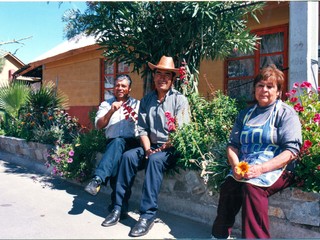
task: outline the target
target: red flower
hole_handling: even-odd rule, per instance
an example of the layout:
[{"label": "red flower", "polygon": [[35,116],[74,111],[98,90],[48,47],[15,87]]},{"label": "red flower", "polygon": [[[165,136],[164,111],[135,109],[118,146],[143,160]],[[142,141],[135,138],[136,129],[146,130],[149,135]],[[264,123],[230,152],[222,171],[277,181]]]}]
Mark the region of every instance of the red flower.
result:
[{"label": "red flower", "polygon": [[297,91],[296,89],[293,89],[289,92],[294,95]]},{"label": "red flower", "polygon": [[292,97],[290,100],[290,102],[295,102],[299,99],[296,97]]},{"label": "red flower", "polygon": [[183,66],[182,65],[179,69],[180,78],[182,81],[185,77],[186,79],[186,74],[187,72],[185,67]]},{"label": "red flower", "polygon": [[303,112],[304,110],[303,106],[299,103],[298,103],[294,105],[294,110],[298,112]]},{"label": "red flower", "polygon": [[293,88],[297,88],[301,85],[300,84],[296,82],[296,83],[293,84]]},{"label": "red flower", "polygon": [[286,97],[288,97],[288,98],[292,95],[290,94],[292,93],[289,92],[285,93]]},{"label": "red flower", "polygon": [[312,142],[309,140],[305,140],[303,146],[304,149],[308,149],[312,146]]},{"label": "red flower", "polygon": [[167,122],[166,123],[168,127],[168,131],[171,132],[175,131],[176,130],[176,126],[175,119],[176,118],[172,117],[171,113],[168,111],[165,112],[165,117],[167,118]]},{"label": "red flower", "polygon": [[127,102],[123,103],[123,105],[122,105],[125,111],[124,110],[125,119],[127,120],[136,122],[138,118],[138,116],[134,109],[131,106],[127,105],[128,100]]},{"label": "red flower", "polygon": [[303,88],[311,89],[312,86],[311,83],[310,83],[306,81],[305,81],[301,83],[300,87]]},{"label": "red flower", "polygon": [[318,113],[316,113],[314,118],[313,119],[314,122],[316,123],[320,123],[320,114]]}]

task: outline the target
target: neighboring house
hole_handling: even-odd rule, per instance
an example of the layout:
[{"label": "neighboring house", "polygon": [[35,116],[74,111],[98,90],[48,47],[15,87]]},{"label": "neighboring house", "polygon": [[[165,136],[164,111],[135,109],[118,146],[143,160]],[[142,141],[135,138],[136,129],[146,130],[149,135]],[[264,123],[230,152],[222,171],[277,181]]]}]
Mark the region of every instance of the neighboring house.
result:
[{"label": "neighboring house", "polygon": [[[252,82],[255,75],[259,72],[260,68],[272,63],[284,71],[286,80],[285,90],[290,89],[289,83],[299,77],[298,81],[304,81],[304,69],[310,67],[302,65],[309,54],[302,51],[309,44],[310,35],[301,40],[297,39],[304,34],[295,34],[289,31],[289,26],[299,33],[306,29],[308,25],[316,23],[316,29],[312,31],[308,30],[308,34],[313,34],[318,46],[318,28],[319,16],[314,16],[313,21],[300,21],[298,17],[308,18],[308,12],[300,10],[300,5],[294,5],[290,2],[276,1],[278,2],[268,2],[259,18],[260,24],[249,18],[248,26],[252,32],[261,37],[260,44],[257,44],[257,50],[247,55],[241,55],[236,50],[232,56],[223,61],[202,61],[200,67],[199,93],[209,98],[214,90],[222,90],[232,97],[247,97],[248,101],[252,100]],[[88,112],[97,107],[102,100],[109,97],[115,75],[121,73],[129,73],[133,80],[131,96],[141,99],[144,93],[144,82],[141,76],[131,72],[130,66],[119,62],[110,63],[106,61],[102,54],[103,52],[95,42],[94,38],[86,37],[81,37],[77,40],[67,41],[41,56],[34,61],[15,73],[24,76],[41,77],[44,82],[53,81],[61,91],[68,95],[70,108],[68,112],[72,115],[76,116],[83,125],[89,125]],[[318,85],[318,68],[316,68],[315,79]],[[304,8],[307,2],[303,2],[301,7]],[[317,11],[320,4],[316,3]],[[316,60],[318,59],[316,48]],[[295,25],[298,20],[299,24]]]},{"label": "neighboring house", "polygon": [[4,51],[0,50],[0,85],[5,84],[12,80],[13,79],[13,75],[16,71],[24,66],[24,63],[19,59],[15,56],[9,52]]}]

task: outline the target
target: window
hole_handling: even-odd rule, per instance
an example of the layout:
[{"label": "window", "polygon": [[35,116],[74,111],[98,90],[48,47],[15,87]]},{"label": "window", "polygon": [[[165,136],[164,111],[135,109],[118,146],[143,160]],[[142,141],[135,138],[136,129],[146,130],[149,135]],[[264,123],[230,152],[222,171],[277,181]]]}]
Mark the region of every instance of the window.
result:
[{"label": "window", "polygon": [[254,77],[258,74],[260,69],[269,65],[274,64],[285,73],[285,82],[284,91],[287,91],[288,50],[288,25],[271,28],[251,32],[257,35],[261,38],[256,46],[256,50],[250,53],[244,54],[238,53],[234,53],[226,60],[225,65],[226,76],[225,83],[225,90],[229,96],[240,99],[244,99],[248,102],[252,102],[254,100],[253,89],[253,83]]},{"label": "window", "polygon": [[114,81],[117,75],[124,74],[128,74],[129,72],[129,64],[127,64],[123,62],[117,63],[119,62],[112,62],[105,60],[103,60],[102,73],[102,84],[101,88],[102,90],[101,97],[101,101],[111,98],[113,95],[113,93]]}]

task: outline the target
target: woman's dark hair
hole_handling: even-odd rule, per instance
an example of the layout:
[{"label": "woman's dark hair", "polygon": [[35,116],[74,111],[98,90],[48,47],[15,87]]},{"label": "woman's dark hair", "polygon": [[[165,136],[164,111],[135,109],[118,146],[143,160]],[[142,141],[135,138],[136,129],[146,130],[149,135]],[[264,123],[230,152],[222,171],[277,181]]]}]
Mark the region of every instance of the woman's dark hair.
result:
[{"label": "woman's dark hair", "polygon": [[277,68],[274,64],[271,65],[260,70],[260,73],[255,77],[254,82],[254,89],[256,86],[258,82],[266,80],[271,80],[276,83],[278,90],[280,93],[279,97],[281,97],[281,93],[283,88],[284,80],[284,73],[278,69]]},{"label": "woman's dark hair", "polygon": [[129,87],[131,87],[132,81],[129,75],[125,74],[121,74],[121,75],[116,76],[115,82],[118,80],[127,80],[129,84]]}]

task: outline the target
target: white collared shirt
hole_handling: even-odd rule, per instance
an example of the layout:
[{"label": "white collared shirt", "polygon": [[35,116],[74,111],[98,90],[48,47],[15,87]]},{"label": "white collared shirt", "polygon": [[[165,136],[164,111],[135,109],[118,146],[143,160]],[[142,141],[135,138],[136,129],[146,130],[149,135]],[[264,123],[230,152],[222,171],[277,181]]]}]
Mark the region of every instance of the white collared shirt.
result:
[{"label": "white collared shirt", "polygon": [[[108,124],[105,128],[105,134],[107,139],[110,138],[122,137],[127,138],[136,137],[138,136],[137,129],[137,120],[139,108],[140,101],[131,97],[115,112],[114,112],[110,119]],[[101,103],[97,112],[95,119],[95,125],[97,128],[97,121],[106,114],[111,108],[112,103],[116,101],[115,96]],[[132,109],[131,113],[128,112],[128,107]]]}]

